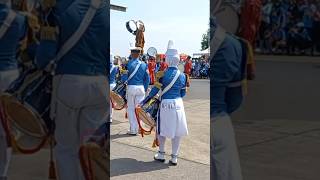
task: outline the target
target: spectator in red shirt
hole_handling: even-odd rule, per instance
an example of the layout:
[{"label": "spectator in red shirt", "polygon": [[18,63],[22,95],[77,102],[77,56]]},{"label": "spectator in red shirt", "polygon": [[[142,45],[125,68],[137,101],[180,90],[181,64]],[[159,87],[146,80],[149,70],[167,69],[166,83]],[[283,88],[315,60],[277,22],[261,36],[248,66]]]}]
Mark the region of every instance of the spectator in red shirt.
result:
[{"label": "spectator in red shirt", "polygon": [[148,65],[148,69],[150,77],[150,84],[153,85],[155,81],[155,74],[156,66],[156,62],[154,57],[150,57],[149,60]]},{"label": "spectator in red shirt", "polygon": [[186,60],[186,61],[184,69],[184,73],[186,74],[190,77],[192,69],[192,63],[191,58],[189,55]]}]

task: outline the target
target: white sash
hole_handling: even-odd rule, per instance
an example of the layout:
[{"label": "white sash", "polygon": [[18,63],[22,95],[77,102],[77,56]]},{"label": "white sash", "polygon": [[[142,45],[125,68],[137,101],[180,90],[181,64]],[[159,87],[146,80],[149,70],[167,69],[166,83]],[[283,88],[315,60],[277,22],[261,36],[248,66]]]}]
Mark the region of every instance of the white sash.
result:
[{"label": "white sash", "polygon": [[128,81],[131,80],[138,71],[139,67],[140,68],[141,63],[139,60],[138,63],[133,72],[128,78],[126,81],[126,83],[130,82]]},{"label": "white sash", "polygon": [[13,10],[9,10],[9,12],[6,18],[0,28],[0,39],[4,36],[9,28],[13,22],[16,16],[16,14]]},{"label": "white sash", "polygon": [[168,86],[165,87],[163,91],[162,89],[162,91],[159,95],[159,99],[161,99],[162,95],[163,95],[168,91],[171,89],[174,84],[178,79],[180,75],[180,71],[178,70],[175,76]]},{"label": "white sash", "polygon": [[111,74],[115,68],[115,65],[113,65],[110,70],[110,76]]},{"label": "white sash", "polygon": [[72,49],[81,38],[89,26],[94,17],[102,2],[102,0],[91,0],[91,4],[82,21],[80,25],[76,31],[63,45],[58,52],[55,58],[51,60],[49,66],[55,65],[60,59]]},{"label": "white sash", "polygon": [[226,32],[222,27],[218,26],[216,30],[212,40],[211,39],[210,55],[211,56],[210,61],[213,58],[220,47],[226,36]]}]

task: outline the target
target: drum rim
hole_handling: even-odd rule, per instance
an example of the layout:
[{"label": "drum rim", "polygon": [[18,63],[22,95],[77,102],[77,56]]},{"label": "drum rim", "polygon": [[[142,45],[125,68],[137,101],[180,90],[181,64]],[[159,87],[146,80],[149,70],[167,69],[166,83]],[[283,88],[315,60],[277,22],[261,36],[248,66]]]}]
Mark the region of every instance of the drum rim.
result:
[{"label": "drum rim", "polygon": [[117,110],[121,110],[125,107],[127,103],[126,99],[121,96],[117,93],[113,91],[111,91],[110,94],[110,98],[112,105],[114,105],[113,101],[114,103],[114,96],[118,97],[119,99],[123,99],[124,105],[119,108],[114,108]]},{"label": "drum rim", "polygon": [[[23,133],[33,137],[39,138],[43,138],[46,137],[49,132],[48,131],[43,119],[39,114],[30,104],[26,102],[23,104],[20,102],[18,98],[8,93],[7,93],[10,103],[18,104],[18,105],[22,107],[29,113],[34,116],[36,121],[38,122],[36,123],[41,125],[39,126],[43,134],[43,135],[40,136],[39,133],[31,133],[26,130],[18,123],[14,120],[10,114],[6,114],[9,116],[9,120],[13,123],[18,130],[23,132]],[[7,108],[8,108],[6,103],[8,103],[8,101],[4,101],[7,110]]]},{"label": "drum rim", "polygon": [[[146,124],[150,126],[152,128],[156,126],[156,120],[152,118],[151,114],[147,112],[145,112],[145,110],[141,107],[137,107],[136,109],[138,116],[143,115],[143,117],[149,117],[147,118],[138,118]],[[146,122],[145,119],[146,120],[148,120],[147,124]]]}]

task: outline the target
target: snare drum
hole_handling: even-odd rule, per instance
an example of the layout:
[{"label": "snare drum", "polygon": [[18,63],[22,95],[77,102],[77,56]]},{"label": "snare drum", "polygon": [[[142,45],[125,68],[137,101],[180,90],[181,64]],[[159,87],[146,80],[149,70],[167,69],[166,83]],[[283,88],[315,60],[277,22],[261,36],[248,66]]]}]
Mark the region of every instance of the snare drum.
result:
[{"label": "snare drum", "polygon": [[126,84],[121,82],[122,83],[117,83],[117,84],[114,89],[110,92],[110,97],[112,105],[115,110],[121,110],[126,107],[127,102],[126,95],[126,90],[127,86]]},{"label": "snare drum", "polygon": [[[156,97],[152,98],[140,107],[140,106],[135,109],[137,119],[140,129],[144,132],[149,133],[156,127],[157,117],[158,111],[160,107],[160,101],[159,101]],[[145,130],[148,129],[150,130]]]},{"label": "snare drum", "polygon": [[9,88],[0,98],[3,103],[5,112],[10,123],[14,144],[19,151],[23,153],[33,153],[41,149],[44,145],[49,135],[53,130],[53,121],[51,121],[50,116],[51,91],[52,75],[43,72],[36,69],[29,69],[24,72]]}]

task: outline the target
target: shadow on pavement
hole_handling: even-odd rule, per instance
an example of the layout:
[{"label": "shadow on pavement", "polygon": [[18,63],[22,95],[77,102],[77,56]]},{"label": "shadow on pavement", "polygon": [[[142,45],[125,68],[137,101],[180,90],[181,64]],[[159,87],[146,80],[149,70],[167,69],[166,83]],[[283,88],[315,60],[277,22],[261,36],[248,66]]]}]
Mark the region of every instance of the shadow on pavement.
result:
[{"label": "shadow on pavement", "polygon": [[110,135],[110,138],[111,140],[123,138],[134,137],[134,136],[126,134],[112,134],[114,135]]},{"label": "shadow on pavement", "polygon": [[164,163],[152,161],[148,162],[138,161],[136,159],[126,158],[121,158],[117,159],[114,159],[110,161],[111,166],[110,171],[111,169],[111,173],[110,177],[118,176],[123,175],[139,173],[155,171],[169,168],[169,165]]}]

